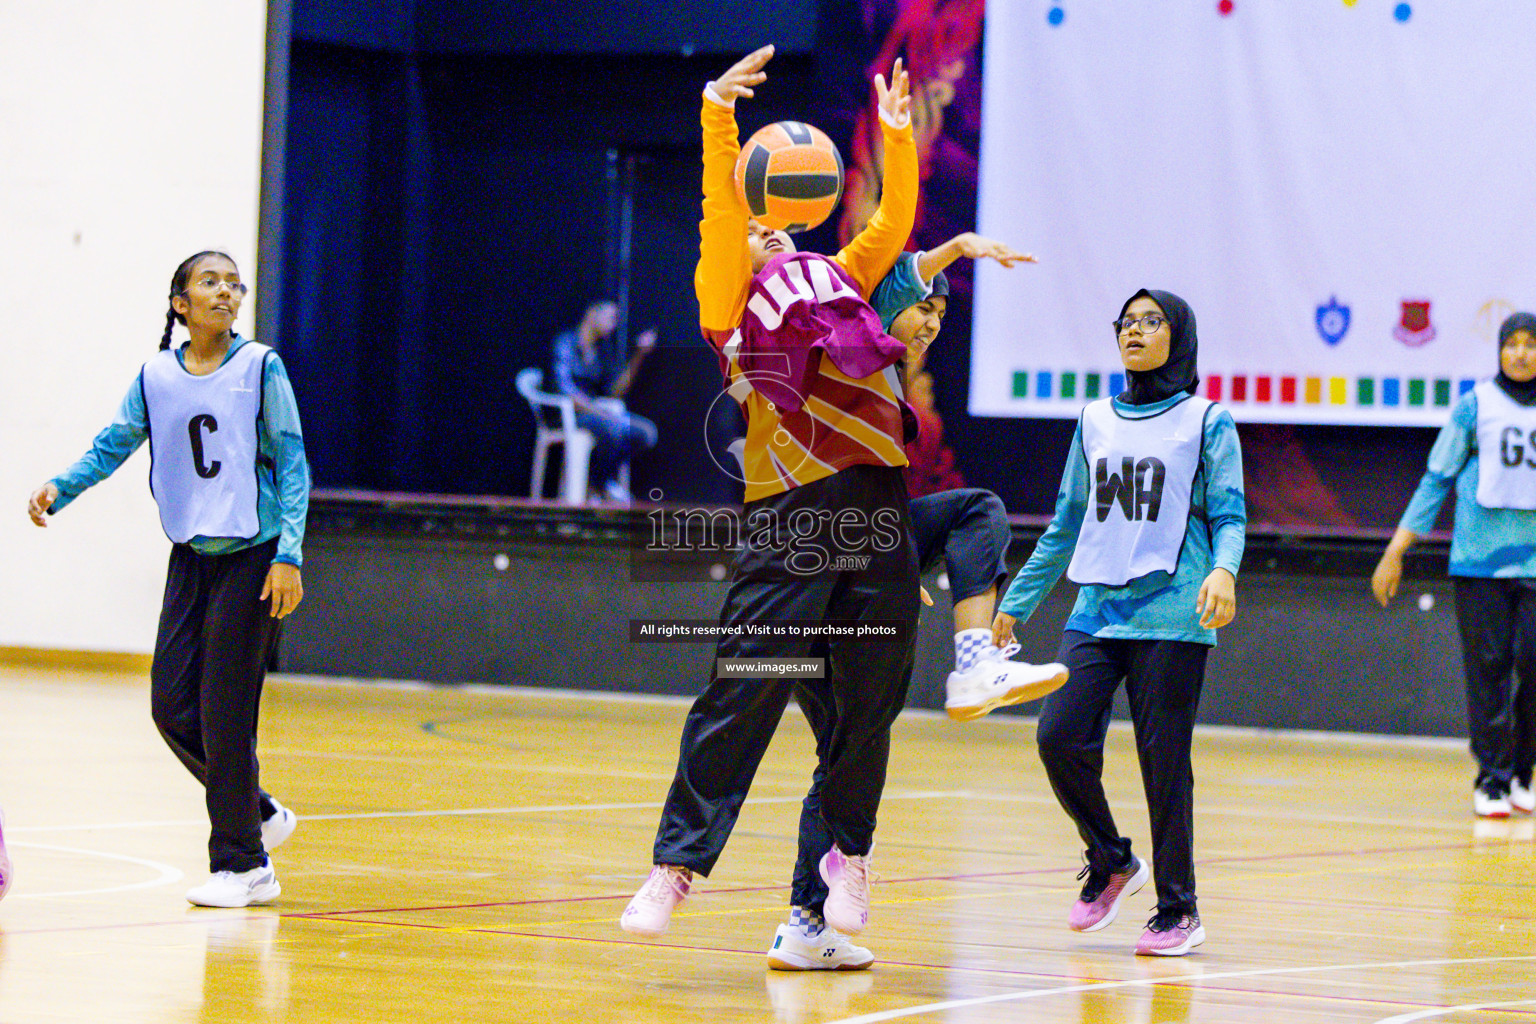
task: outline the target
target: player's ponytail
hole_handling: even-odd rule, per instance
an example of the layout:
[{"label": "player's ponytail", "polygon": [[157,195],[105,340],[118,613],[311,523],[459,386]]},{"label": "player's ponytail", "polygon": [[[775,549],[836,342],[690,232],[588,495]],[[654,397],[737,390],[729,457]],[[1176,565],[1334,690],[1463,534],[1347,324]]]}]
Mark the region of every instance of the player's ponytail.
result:
[{"label": "player's ponytail", "polygon": [[173,328],[178,319],[178,315],[173,308],[168,308],[166,318],[166,322],[159,348],[163,351],[170,348]]}]

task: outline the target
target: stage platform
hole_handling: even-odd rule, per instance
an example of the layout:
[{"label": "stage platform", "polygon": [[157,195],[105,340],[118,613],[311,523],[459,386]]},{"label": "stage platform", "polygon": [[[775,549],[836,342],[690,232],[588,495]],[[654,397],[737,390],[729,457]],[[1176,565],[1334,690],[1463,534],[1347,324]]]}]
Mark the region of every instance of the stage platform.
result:
[{"label": "stage platform", "polygon": [[[706,680],[714,650],[710,644],[631,644],[631,619],[716,619],[725,594],[729,550],[701,542],[694,551],[668,556],[677,578],[660,581],[654,562],[636,562],[658,520],[682,511],[669,506],[570,506],[516,499],[317,490],[312,499],[306,550],[304,607],[287,622],[278,662],[284,671],[330,676],[478,683],[670,695],[695,695]],[[1253,529],[1238,586],[1239,611],[1210,660],[1200,719],[1209,724],[1418,735],[1465,736],[1465,714],[1452,586],[1445,574],[1447,543],[1431,539],[1409,555],[1403,592],[1386,611],[1369,594],[1368,579],[1387,537],[1374,533],[1305,534]],[[944,681],[953,663],[951,610],[941,577],[930,574],[925,581],[937,604],[923,612],[909,705],[942,708]],[[1052,660],[1075,589],[1064,581],[1018,634],[1026,661]],[[1015,569],[1033,549],[1045,521],[1016,518],[1010,561]]]}]

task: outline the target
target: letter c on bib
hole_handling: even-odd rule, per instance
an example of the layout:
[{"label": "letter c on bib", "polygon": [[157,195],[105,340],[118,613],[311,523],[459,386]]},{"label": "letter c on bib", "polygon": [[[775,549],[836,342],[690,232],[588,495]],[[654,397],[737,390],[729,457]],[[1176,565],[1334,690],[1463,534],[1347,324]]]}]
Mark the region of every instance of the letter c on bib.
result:
[{"label": "letter c on bib", "polygon": [[188,428],[195,470],[202,479],[211,479],[219,473],[222,463],[218,460],[214,460],[210,463],[205,463],[203,444],[203,432],[205,428],[209,434],[218,431],[218,423],[212,415],[204,413],[193,417],[188,424]]}]

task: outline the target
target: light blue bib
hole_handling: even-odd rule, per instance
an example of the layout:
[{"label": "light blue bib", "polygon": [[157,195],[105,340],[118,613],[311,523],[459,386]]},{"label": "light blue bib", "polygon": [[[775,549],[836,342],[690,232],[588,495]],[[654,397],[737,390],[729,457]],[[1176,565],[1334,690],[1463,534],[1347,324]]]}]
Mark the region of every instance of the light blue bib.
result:
[{"label": "light blue bib", "polygon": [[1089,404],[1082,413],[1081,436],[1089,477],[1088,505],[1067,575],[1075,583],[1118,587],[1155,571],[1175,573],[1186,534],[1194,482],[1202,454],[1205,416],[1214,402],[1193,396],[1158,414],[1139,418],[1122,417],[1107,398]]},{"label": "light blue bib", "polygon": [[145,363],[140,377],[149,423],[151,457],[150,484],[166,534],[174,543],[184,543],[197,536],[251,539],[259,534],[257,467],[258,446],[257,421],[261,414],[264,366],[270,347],[246,341],[214,372],[200,377],[187,372],[174,351],[163,351]]}]

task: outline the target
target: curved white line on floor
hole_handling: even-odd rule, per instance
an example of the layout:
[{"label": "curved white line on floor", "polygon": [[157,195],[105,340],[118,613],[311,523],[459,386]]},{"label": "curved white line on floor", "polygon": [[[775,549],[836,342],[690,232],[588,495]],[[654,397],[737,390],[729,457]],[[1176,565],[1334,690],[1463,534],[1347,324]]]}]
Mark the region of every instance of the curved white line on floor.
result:
[{"label": "curved white line on floor", "polygon": [[93,889],[52,892],[22,892],[12,894],[11,899],[77,896],[107,894],[155,887],[174,883],[184,877],[184,873],[179,869],[163,863],[125,855],[100,851],[26,842],[14,842],[9,845],[13,848],[24,847],[121,861],[153,869],[160,873],[157,878],[147,881]]},{"label": "curved white line on floor", "polygon": [[[1536,956],[1507,956],[1499,957],[1436,959],[1370,963],[1341,964],[1210,972],[1091,983],[1000,993],[991,995],[932,1003],[840,1019],[826,1024],[870,1024],[924,1014],[995,1003],[1036,999],[1065,994],[1183,983],[1198,985],[1215,980],[1356,970],[1369,970],[1507,962],[1536,961]],[[1452,1008],[1436,1008],[1427,1012],[1431,1015],[1450,1012]],[[1391,1018],[1395,1021],[1418,1020],[1420,1016]]]},{"label": "curved white line on floor", "polygon": [[1405,1024],[1460,1011],[1478,1011],[1508,1006],[1536,1004],[1536,999],[1520,999],[1504,1001],[1435,1008],[1391,1017],[1380,1020],[1376,1024]]}]

